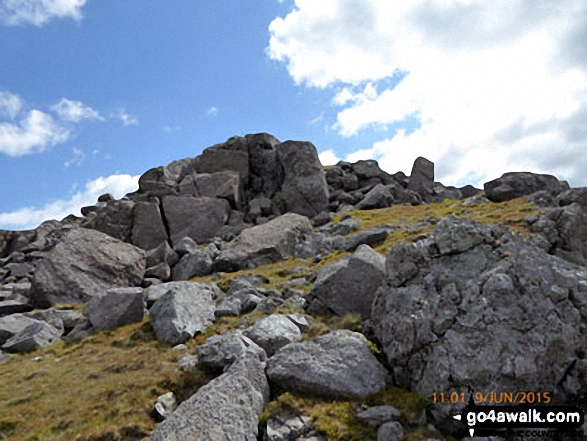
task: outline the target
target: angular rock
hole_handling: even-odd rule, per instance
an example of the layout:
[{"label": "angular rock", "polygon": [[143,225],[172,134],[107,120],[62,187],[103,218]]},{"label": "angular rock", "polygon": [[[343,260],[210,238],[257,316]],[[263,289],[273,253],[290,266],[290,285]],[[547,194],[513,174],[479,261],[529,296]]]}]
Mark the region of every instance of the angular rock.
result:
[{"label": "angular rock", "polygon": [[218,318],[226,316],[239,316],[242,312],[242,302],[240,298],[236,297],[230,297],[223,300],[217,307],[214,315]]},{"label": "angular rock", "polygon": [[369,407],[356,414],[358,419],[366,422],[374,427],[378,427],[387,422],[397,421],[401,415],[400,411],[392,406],[377,406]]},{"label": "angular rock", "polygon": [[131,237],[131,242],[136,246],[145,250],[150,250],[158,247],[162,242],[166,242],[168,238],[159,207],[159,203],[149,202],[137,202],[133,211],[133,217]]},{"label": "angular rock", "polygon": [[422,157],[418,157],[414,162],[409,181],[408,189],[421,195],[422,197],[427,198],[434,194],[434,163]]},{"label": "angular rock", "polygon": [[237,331],[225,334],[213,336],[207,339],[205,343],[197,347],[198,360],[202,365],[212,369],[223,369],[231,365],[246,352],[250,352],[256,355],[261,361],[265,361],[267,357],[265,351],[249,338],[243,335],[242,331]]},{"label": "angular rock", "polygon": [[227,201],[223,199],[209,198],[203,197],[199,198],[172,196],[163,196],[163,212],[168,225],[171,241],[174,245],[181,239],[186,236],[191,238],[197,242],[201,243],[213,237],[218,231],[227,221],[230,213],[230,207]]},{"label": "angular rock", "polygon": [[83,308],[83,314],[88,317],[93,327],[97,331],[101,331],[115,328],[129,324],[142,321],[144,314],[145,304],[143,298],[143,288],[117,288],[111,289],[101,295],[94,296]]},{"label": "angular rock", "polygon": [[309,220],[305,217],[294,213],[288,213],[265,224],[244,230],[237,238],[224,247],[214,263],[214,271],[236,271],[247,267],[252,267],[285,259],[294,255],[296,246],[304,240],[313,230]]},{"label": "angular rock", "polygon": [[9,339],[2,345],[2,349],[8,352],[17,353],[22,353],[29,352],[39,347],[44,347],[49,346],[60,340],[61,334],[53,327],[45,322],[38,321],[32,323],[20,332]]},{"label": "angular rock", "polygon": [[4,317],[0,317],[0,345],[4,344],[10,338],[24,330],[28,326],[39,321],[19,313],[15,314],[9,315]]},{"label": "angular rock", "polygon": [[170,282],[151,288],[164,293],[155,302],[150,309],[150,322],[157,336],[158,340],[170,345],[176,345],[184,342],[193,337],[196,333],[203,332],[214,320],[214,314],[215,306],[210,287],[199,283],[183,282]]},{"label": "angular rock", "polygon": [[179,261],[179,257],[177,253],[170,247],[168,242],[166,241],[160,244],[155,248],[147,252],[146,257],[147,255],[146,266],[147,268],[152,267],[160,263],[167,263],[171,267],[175,265]]},{"label": "angular rock", "polygon": [[580,188],[573,188],[563,192],[559,194],[556,198],[557,205],[562,207],[570,205],[575,203],[582,207],[584,210],[587,209],[587,187],[582,187]]},{"label": "angular rock", "polygon": [[165,167],[157,167],[149,170],[139,177],[139,193],[146,193],[152,196],[160,196],[177,194],[177,184],[174,175]]},{"label": "angular rock", "polygon": [[84,315],[80,312],[76,310],[71,310],[49,309],[50,310],[37,311],[24,314],[28,317],[38,320],[47,322],[63,334],[69,332],[78,325],[87,321]]},{"label": "angular rock", "polygon": [[156,278],[162,281],[168,281],[171,276],[171,268],[166,262],[162,262],[145,270],[145,278]]},{"label": "angular rock", "polygon": [[231,207],[235,209],[239,207],[241,203],[241,197],[242,187],[239,174],[235,171],[223,171],[209,174],[196,174],[193,178],[193,183],[195,190],[194,195],[201,197],[225,198],[231,205]]},{"label": "angular rock", "polygon": [[392,176],[381,170],[376,160],[360,160],[351,165],[352,171],[359,181],[359,187],[364,187],[370,183],[374,185],[379,184],[388,185],[395,181]]},{"label": "angular rock", "polygon": [[554,176],[543,174],[537,174],[526,172],[512,172],[503,174],[500,178],[488,182],[484,184],[484,188],[486,196],[491,202],[502,202],[533,193],[542,190],[549,192],[552,196],[556,196],[564,191],[569,190],[569,185],[564,181],[560,181]]},{"label": "angular rock", "polygon": [[349,257],[343,258],[335,263],[320,270],[313,288],[310,293],[311,303],[310,311],[319,311],[324,308],[338,315],[355,312],[360,314],[364,317],[369,317],[371,313],[371,306],[377,290],[385,276],[385,257],[373,250],[367,245],[362,245]]},{"label": "angular rock", "polygon": [[155,410],[159,416],[163,419],[167,418],[174,412],[178,405],[175,396],[172,391],[165,394],[157,398],[155,406]]},{"label": "angular rock", "polygon": [[20,279],[29,276],[34,270],[33,265],[26,263],[10,263],[6,265],[5,264],[4,268],[10,271],[10,275]]},{"label": "angular rock", "polygon": [[207,173],[213,173],[225,171],[234,171],[238,173],[240,180],[244,183],[248,183],[249,179],[249,156],[243,143],[244,140],[235,137],[230,139],[224,144],[213,146],[206,149],[194,160],[196,172],[200,174]]},{"label": "angular rock", "polygon": [[312,217],[328,209],[328,190],[322,167],[315,147],[308,142],[287,141],[276,146],[278,156],[284,171],[284,179],[281,191],[287,211]]},{"label": "angular rock", "polygon": [[283,183],[284,173],[283,168],[279,161],[276,146],[280,143],[278,139],[267,133],[260,133],[245,136],[249,157],[249,169],[250,173],[249,186],[249,190],[252,196],[264,196],[271,199],[279,190]]},{"label": "angular rock", "polygon": [[74,303],[85,302],[95,295],[99,294],[110,288],[134,286],[140,285],[145,269],[145,252],[132,245],[124,243],[100,232],[88,229],[77,229],[72,231],[40,261],[34,275],[32,287],[33,292],[32,299],[34,305],[40,307],[47,307],[55,304],[72,302]]},{"label": "angular rock", "polygon": [[372,209],[383,208],[391,206],[394,201],[394,199],[389,187],[385,186],[382,184],[377,184],[374,188],[369,191],[365,196],[357,205],[357,209],[364,210]]},{"label": "angular rock", "polygon": [[109,202],[105,207],[98,211],[95,217],[83,227],[99,231],[124,242],[131,242],[133,221],[133,213],[135,202],[124,200]]},{"label": "angular rock", "polygon": [[403,428],[399,422],[389,422],[384,424],[379,428],[377,437],[377,441],[398,441],[402,438],[403,434]]},{"label": "angular rock", "polygon": [[184,255],[172,270],[172,279],[175,281],[181,281],[188,280],[194,277],[205,276],[212,273],[212,265],[213,261],[209,254],[203,250],[197,250],[193,253]]},{"label": "angular rock", "polygon": [[311,423],[312,419],[310,417],[302,416],[295,416],[288,418],[284,418],[276,417],[270,418],[267,422],[266,434],[264,440],[267,441],[277,441],[298,440],[302,439],[300,437],[309,433],[313,427]]},{"label": "angular rock", "polygon": [[269,386],[264,372],[265,364],[252,354],[246,354],[237,361],[222,375],[201,388],[192,397],[180,404],[173,414],[157,427],[151,437],[151,441],[191,440],[206,441],[226,440],[235,441],[256,441],[258,434],[258,418],[264,407],[269,400]]},{"label": "angular rock", "polygon": [[346,238],[343,245],[341,246],[341,250],[346,251],[353,251],[361,245],[367,245],[372,246],[380,243],[384,241],[390,233],[390,229],[385,227],[375,227],[370,229],[362,231]]},{"label": "angular rock", "polygon": [[267,369],[268,378],[282,388],[296,393],[318,395],[330,398],[361,398],[375,393],[385,388],[389,378],[388,373],[371,352],[365,337],[361,334],[345,330],[333,332],[317,338],[313,341],[297,343],[292,343],[284,347],[268,360]]},{"label": "angular rock", "polygon": [[259,320],[252,326],[243,331],[244,335],[249,338],[266,351],[270,357],[278,350],[289,343],[300,341],[302,338],[300,330],[286,315],[278,314],[273,314]]},{"label": "angular rock", "polygon": [[[587,270],[549,255],[520,236],[512,234],[505,227],[476,225],[464,220],[445,219],[436,226],[444,232],[413,244],[393,247],[387,259],[387,278],[376,294],[372,309],[372,322],[375,335],[381,344],[397,383],[425,396],[439,389],[466,392],[469,386],[475,390],[528,391],[550,390],[559,397],[561,403],[572,401],[587,391],[586,377],[578,369],[585,360],[587,344],[582,335],[587,325]],[[450,416],[459,406],[446,403],[432,406],[432,414],[438,422],[451,423]],[[448,246],[447,234],[454,239],[455,246]]]},{"label": "angular rock", "polygon": [[190,237],[184,237],[176,241],[173,249],[180,257],[188,254],[192,254],[196,252],[198,248],[198,244]]}]

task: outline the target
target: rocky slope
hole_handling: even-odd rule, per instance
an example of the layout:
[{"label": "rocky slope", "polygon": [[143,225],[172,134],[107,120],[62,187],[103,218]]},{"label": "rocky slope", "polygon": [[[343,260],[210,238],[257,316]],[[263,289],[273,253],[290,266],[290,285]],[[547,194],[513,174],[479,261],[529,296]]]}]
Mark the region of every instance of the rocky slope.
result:
[{"label": "rocky slope", "polygon": [[587,191],[547,175],[508,173],[478,189],[448,187],[434,181],[434,163],[419,157],[409,175],[384,173],[373,160],[321,167],[315,147],[309,142],[281,141],[266,133],[234,138],[209,148],[200,155],[146,171],[139,180],[139,190],[117,201],[103,194],[94,206],[82,208],[83,217],[49,221],[30,231],[0,231],[0,400],[8,404],[0,411],[0,439],[158,440],[331,440],[459,439],[466,435],[465,426],[450,418],[467,403],[438,401],[439,394],[500,391],[548,392],[556,404],[587,402]]}]

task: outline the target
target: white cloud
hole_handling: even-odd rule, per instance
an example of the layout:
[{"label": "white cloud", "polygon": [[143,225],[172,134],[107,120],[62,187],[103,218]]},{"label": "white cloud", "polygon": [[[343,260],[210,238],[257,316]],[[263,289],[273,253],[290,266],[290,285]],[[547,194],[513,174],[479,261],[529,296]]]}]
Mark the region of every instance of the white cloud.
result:
[{"label": "white cloud", "polygon": [[82,16],[81,10],[88,0],[0,0],[0,22],[6,25],[13,26],[17,25],[30,24],[37,26],[41,26],[55,18],[70,18],[76,21],[81,20]]},{"label": "white cloud", "polygon": [[23,108],[23,102],[19,96],[6,91],[0,91],[0,118],[7,117],[13,121]]},{"label": "white cloud", "polygon": [[[545,0],[421,0],[394,2],[383,0],[295,0],[296,8],[283,18],[276,18],[269,27],[271,36],[267,52],[271,58],[283,61],[296,84],[333,90],[333,105],[340,107],[334,127],[343,137],[356,136],[365,130],[397,123],[411,117],[419,118],[421,127],[408,135],[404,130],[348,157],[359,158],[375,157],[390,173],[399,170],[409,173],[415,157],[424,156],[436,162],[438,178],[449,184],[475,178],[475,185],[508,171],[523,170],[548,173],[570,180],[572,185],[587,185],[587,129],[583,118],[587,113],[587,52],[580,36],[587,35],[587,3],[570,0],[551,1]],[[397,71],[407,73],[396,87],[383,86]]]},{"label": "white cloud", "polygon": [[124,126],[138,125],[139,121],[138,120],[135,116],[130,115],[123,107],[121,110],[120,108],[118,115]]},{"label": "white cloud", "polygon": [[332,149],[330,149],[319,153],[319,159],[322,165],[333,165],[339,162],[339,160],[340,160]]},{"label": "white cloud", "polygon": [[56,123],[51,116],[38,110],[32,110],[17,123],[11,122],[0,122],[0,152],[12,157],[16,157],[32,153],[41,152],[54,145],[65,142],[70,138],[70,132]]},{"label": "white cloud", "polygon": [[205,112],[207,116],[214,116],[214,117],[218,115],[218,108],[213,106],[206,110],[206,112]]},{"label": "white cloud", "polygon": [[59,220],[62,219],[70,214],[81,215],[80,209],[84,206],[95,204],[99,196],[105,193],[110,193],[114,197],[118,199],[128,193],[138,189],[138,182],[139,176],[124,175],[113,175],[106,177],[100,177],[87,183],[82,191],[76,192],[71,198],[53,201],[46,204],[42,208],[32,207],[22,208],[12,212],[4,213],[0,213],[0,228],[5,229],[30,229],[35,228],[41,223],[46,220],[55,219]]},{"label": "white cloud", "polygon": [[82,102],[78,101],[73,101],[63,97],[60,102],[50,108],[64,121],[78,122],[84,119],[104,121],[104,118],[95,110],[88,106],[84,106]]}]

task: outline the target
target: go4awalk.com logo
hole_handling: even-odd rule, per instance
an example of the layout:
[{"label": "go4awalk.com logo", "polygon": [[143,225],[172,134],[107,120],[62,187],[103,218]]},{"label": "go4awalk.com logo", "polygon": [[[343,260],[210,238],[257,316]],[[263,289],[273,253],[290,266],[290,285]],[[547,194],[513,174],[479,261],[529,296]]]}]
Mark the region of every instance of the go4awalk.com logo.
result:
[{"label": "go4awalk.com logo", "polygon": [[542,438],[547,439],[576,439],[581,440],[586,439],[581,429],[585,421],[585,412],[577,406],[514,405],[506,406],[476,405],[472,400],[459,414],[452,417],[468,426],[469,436],[494,436],[492,435]]}]

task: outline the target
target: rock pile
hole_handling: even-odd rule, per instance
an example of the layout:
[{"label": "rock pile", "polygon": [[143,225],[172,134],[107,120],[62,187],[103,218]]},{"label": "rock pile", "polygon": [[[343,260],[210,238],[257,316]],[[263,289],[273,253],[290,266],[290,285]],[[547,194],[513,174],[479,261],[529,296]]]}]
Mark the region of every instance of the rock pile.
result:
[{"label": "rock pile", "polygon": [[[276,414],[259,426],[259,417],[269,402],[284,392],[334,399],[364,400],[394,384],[428,397],[439,391],[551,391],[557,404],[587,400],[587,193],[551,176],[512,172],[485,184],[485,200],[474,187],[451,188],[434,181],[434,163],[418,157],[409,177],[400,172],[391,175],[380,169],[376,161],[342,162],[324,169],[311,142],[280,141],[266,133],[233,138],[205,150],[201,155],[149,170],[139,179],[139,190],[118,201],[104,194],[94,206],[82,208],[83,218],[69,217],[61,221],[49,221],[30,231],[0,231],[0,348],[0,362],[7,362],[10,353],[23,353],[65,339],[82,339],[93,333],[142,321],[146,314],[158,341],[173,346],[187,342],[222,317],[239,316],[254,311],[258,319],[253,325],[241,320],[235,329],[209,338],[179,364],[188,372],[202,366],[218,376],[180,404],[172,395],[160,397],[156,410],[163,420],[150,440],[323,440],[308,414]],[[395,245],[385,256],[376,250],[393,233],[407,229],[399,225],[377,225],[364,230],[351,211],[384,208],[395,204],[416,205],[465,198],[471,211],[482,201],[502,202],[523,195],[543,209],[526,220],[533,237],[516,235],[503,225],[483,225],[459,218],[423,219],[420,225],[434,231],[424,239]],[[263,288],[264,279],[249,275],[234,278],[230,284],[188,282],[195,277],[245,270],[294,258],[310,259],[317,264],[335,252],[344,255],[319,269],[297,268],[282,286]],[[378,439],[400,439],[408,424],[392,406],[357,407],[355,417],[378,430]],[[317,317],[342,316],[353,313],[365,321],[363,333],[339,329],[311,339],[308,334]],[[428,420],[460,437],[465,427],[448,417],[460,409],[456,403],[430,403]],[[84,303],[80,312],[66,303]]]}]

